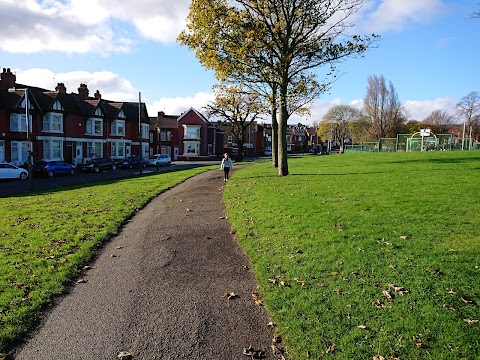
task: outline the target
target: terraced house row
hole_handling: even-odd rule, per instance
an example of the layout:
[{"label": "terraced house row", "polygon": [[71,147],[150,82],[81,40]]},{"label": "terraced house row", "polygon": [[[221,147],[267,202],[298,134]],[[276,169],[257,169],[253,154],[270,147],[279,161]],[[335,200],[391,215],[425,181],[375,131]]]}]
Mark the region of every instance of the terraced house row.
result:
[{"label": "terraced house row", "polygon": [[[3,68],[0,80],[0,160],[18,164],[26,164],[28,154],[32,155],[34,160],[64,160],[76,165],[87,161],[92,158],[109,157],[121,159],[140,154],[145,157],[161,151],[160,140],[161,129],[152,125],[158,123],[157,118],[150,118],[145,104],[137,102],[119,102],[102,99],[100,92],[96,91],[93,97],[89,96],[89,90],[86,84],[80,84],[76,93],[68,93],[63,83],[58,83],[54,91],[17,83],[15,74],[9,69]],[[210,123],[196,109],[191,109],[177,118],[177,142],[171,137],[169,148],[176,158],[185,157],[206,158],[223,154],[223,131],[217,131],[216,126]],[[26,120],[28,112],[28,124]]]},{"label": "terraced house row", "polygon": [[[193,107],[179,115],[167,115],[160,111],[155,117],[149,117],[146,104],[138,102],[121,102],[103,99],[98,89],[91,97],[87,84],[80,84],[76,92],[68,93],[64,83],[58,83],[54,91],[17,83],[15,73],[3,67],[0,78],[0,162],[6,161],[18,165],[27,164],[29,153],[33,160],[64,160],[75,165],[82,164],[93,158],[110,157],[114,159],[122,159],[141,154],[143,158],[155,154],[169,154],[173,160],[199,160],[218,159],[225,151],[235,155],[238,150],[238,145],[232,133],[232,126],[226,123],[210,121]],[[259,155],[271,148],[271,125],[254,122],[245,131],[243,142],[244,151],[247,156]],[[289,152],[305,152],[317,143],[315,129],[299,126],[289,126],[287,139]],[[28,112],[28,124],[26,120]]]}]

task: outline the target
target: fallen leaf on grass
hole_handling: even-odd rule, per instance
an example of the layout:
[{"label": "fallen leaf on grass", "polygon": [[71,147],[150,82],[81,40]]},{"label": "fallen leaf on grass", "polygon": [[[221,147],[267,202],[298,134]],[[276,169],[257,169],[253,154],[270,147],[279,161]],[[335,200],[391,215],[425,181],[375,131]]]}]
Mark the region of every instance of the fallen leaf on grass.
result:
[{"label": "fallen leaf on grass", "polygon": [[407,239],[407,236],[400,236],[400,239],[404,240]]},{"label": "fallen leaf on grass", "polygon": [[231,300],[240,297],[237,295],[232,291],[233,292],[226,293],[223,297],[227,299],[227,300]]},{"label": "fallen leaf on grass", "polygon": [[468,299],[463,298],[465,297],[461,297],[461,299],[465,304],[472,305],[473,303],[474,302]]},{"label": "fallen leaf on grass", "polygon": [[393,284],[389,284],[389,289],[393,289],[395,293],[401,296],[403,296],[409,293],[410,291],[400,286],[395,285]]},{"label": "fallen leaf on grass", "polygon": [[392,299],[392,297],[389,291],[388,290],[384,290],[382,293],[386,298],[389,303]]},{"label": "fallen leaf on grass", "polygon": [[456,307],[455,309],[452,305],[448,304],[444,304],[443,307],[444,308],[445,308],[451,311],[456,311]]},{"label": "fallen leaf on grass", "polygon": [[397,267],[397,265],[395,264],[391,264],[390,263],[389,268],[394,269],[398,268]]},{"label": "fallen leaf on grass", "polygon": [[273,284],[277,284],[280,280],[283,277],[280,275],[278,275],[272,278],[268,279],[269,282]]},{"label": "fallen leaf on grass", "polygon": [[362,329],[368,329],[367,326],[363,325],[358,325],[357,328]]},{"label": "fallen leaf on grass", "polygon": [[276,344],[283,342],[282,341],[282,339],[281,335],[277,334],[276,333],[272,339],[272,342]]},{"label": "fallen leaf on grass", "polygon": [[266,325],[268,326],[275,327],[275,323],[271,322],[270,322]]},{"label": "fallen leaf on grass", "polygon": [[77,281],[78,284],[83,283],[85,283],[89,280],[83,279],[81,279]]},{"label": "fallen leaf on grass", "polygon": [[475,324],[479,323],[479,320],[465,319],[463,320],[469,324]]},{"label": "fallen leaf on grass", "polygon": [[391,308],[391,306],[387,306],[383,304],[380,300],[376,300],[371,304],[377,308],[385,309],[386,308]]},{"label": "fallen leaf on grass", "polygon": [[373,360],[385,360],[385,359],[384,357],[380,355],[377,355],[373,357]]},{"label": "fallen leaf on grass", "polygon": [[326,351],[327,355],[328,353],[332,353],[334,352],[336,348],[336,344],[334,342],[331,346],[330,345]]}]

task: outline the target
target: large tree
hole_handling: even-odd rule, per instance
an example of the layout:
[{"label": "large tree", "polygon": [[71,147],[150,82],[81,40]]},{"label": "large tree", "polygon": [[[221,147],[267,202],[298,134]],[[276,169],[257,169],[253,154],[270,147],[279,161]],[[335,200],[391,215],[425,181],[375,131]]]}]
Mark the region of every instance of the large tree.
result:
[{"label": "large tree", "polygon": [[263,105],[257,94],[244,89],[239,86],[231,86],[222,84],[215,87],[215,98],[214,102],[207,104],[206,109],[209,115],[226,122],[229,126],[234,139],[237,144],[238,150],[237,160],[242,160],[244,152],[245,135],[249,127],[263,112]]},{"label": "large tree", "polygon": [[334,80],[327,75],[338,61],[364,53],[372,43],[374,38],[353,35],[347,36],[347,29],[352,26],[348,21],[362,6],[364,0],[192,0],[187,21],[187,29],[179,35],[179,41],[195,51],[197,57],[204,66],[214,70],[218,78],[223,79],[230,77],[238,78],[247,78],[251,75],[257,81],[269,84],[275,101],[271,113],[278,113],[278,175],[283,176],[288,175],[286,132],[288,119],[292,112],[291,99],[296,97],[295,93],[302,77],[309,78],[312,69],[327,67],[325,74],[328,83]]},{"label": "large tree", "polygon": [[456,114],[459,120],[464,121],[468,130],[467,131],[471,129],[473,137],[478,137],[480,130],[480,94],[476,91],[472,91],[460,100],[460,102],[456,104]]},{"label": "large tree", "polygon": [[426,126],[430,126],[433,132],[437,134],[442,133],[442,134],[447,133],[449,129],[454,122],[454,117],[445,110],[438,110],[438,109],[431,112],[429,116],[428,116],[422,121]]},{"label": "large tree", "polygon": [[364,114],[369,120],[371,124],[371,133],[376,138],[395,137],[405,121],[404,112],[396,91],[391,81],[387,85],[384,76],[373,75],[368,77],[367,93],[364,99],[364,105],[363,110]]},{"label": "large tree", "polygon": [[343,153],[344,149],[345,141],[347,137],[351,137],[350,132],[350,125],[354,122],[359,122],[361,115],[360,111],[356,108],[352,106],[348,105],[338,105],[333,107],[327,112],[322,121],[325,125],[326,130],[331,133],[338,142],[340,142],[340,152]]}]

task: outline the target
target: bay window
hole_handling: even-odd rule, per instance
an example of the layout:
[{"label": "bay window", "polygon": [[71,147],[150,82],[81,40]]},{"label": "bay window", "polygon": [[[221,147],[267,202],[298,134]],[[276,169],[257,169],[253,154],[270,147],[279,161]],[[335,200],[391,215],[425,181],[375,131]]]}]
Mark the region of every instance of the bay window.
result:
[{"label": "bay window", "polygon": [[43,156],[45,160],[62,160],[63,158],[63,141],[59,140],[44,140],[43,143]]}]

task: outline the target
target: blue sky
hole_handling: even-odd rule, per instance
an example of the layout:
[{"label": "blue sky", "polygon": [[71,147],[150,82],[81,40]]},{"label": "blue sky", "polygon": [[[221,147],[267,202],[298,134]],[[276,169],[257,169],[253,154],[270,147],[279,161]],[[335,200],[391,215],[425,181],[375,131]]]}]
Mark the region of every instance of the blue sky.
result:
[{"label": "blue sky", "polygon": [[[188,0],[0,0],[0,11],[2,15],[0,54],[0,68],[10,68],[17,73],[17,82],[53,89],[58,81],[65,83],[68,92],[76,92],[80,83],[87,83],[91,95],[98,89],[104,98],[114,100],[137,101],[139,91],[151,117],[162,111],[175,116],[192,107],[202,111],[202,106],[212,99],[212,87],[216,82],[212,73],[204,70],[191,52],[177,44],[175,39],[184,26],[189,4]],[[367,80],[369,75],[383,75],[387,81],[391,81],[411,119],[421,120],[437,109],[446,111],[453,115],[456,103],[471,91],[480,91],[479,48],[480,20],[470,18],[473,12],[480,10],[480,2],[461,0],[365,0],[363,8],[353,20],[358,33],[377,33],[382,38],[377,47],[368,51],[363,58],[349,60],[341,65],[343,75],[334,83],[332,89],[312,104],[310,118],[291,117],[290,123],[306,123],[319,122],[328,109],[337,104],[350,104],[360,107],[366,92]]]}]

